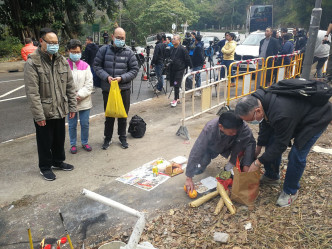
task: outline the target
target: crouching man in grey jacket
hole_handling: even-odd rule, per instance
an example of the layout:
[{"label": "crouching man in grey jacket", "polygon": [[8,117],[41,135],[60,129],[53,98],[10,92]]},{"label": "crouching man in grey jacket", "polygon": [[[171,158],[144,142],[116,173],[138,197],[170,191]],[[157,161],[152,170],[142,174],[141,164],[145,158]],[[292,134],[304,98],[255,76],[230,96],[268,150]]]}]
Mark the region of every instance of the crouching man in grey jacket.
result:
[{"label": "crouching man in grey jacket", "polygon": [[186,175],[187,177],[185,183],[188,193],[194,189],[194,185],[192,179],[195,175],[203,173],[206,168],[210,163],[212,159],[216,158],[219,154],[226,158],[231,157],[225,167],[226,170],[230,171],[236,163],[237,156],[242,152],[244,153],[242,163],[244,166],[244,171],[247,171],[254,160],[256,142],[249,127],[238,117],[236,117],[233,111],[229,111],[220,115],[220,117],[209,121],[205,126],[196,141],[190,153],[186,170]]},{"label": "crouching man in grey jacket", "polygon": [[75,167],[64,162],[65,158],[64,144],[65,140],[65,117],[69,112],[69,117],[74,118],[76,111],[76,95],[71,72],[69,65],[66,59],[58,53],[59,46],[58,42],[58,38],[55,32],[47,27],[40,30],[40,47],[30,54],[24,68],[24,78],[27,97],[34,120],[36,131],[36,136],[38,152],[40,172],[44,179],[50,181],[55,180],[56,176],[52,171],[52,168],[61,170],[70,171]]}]

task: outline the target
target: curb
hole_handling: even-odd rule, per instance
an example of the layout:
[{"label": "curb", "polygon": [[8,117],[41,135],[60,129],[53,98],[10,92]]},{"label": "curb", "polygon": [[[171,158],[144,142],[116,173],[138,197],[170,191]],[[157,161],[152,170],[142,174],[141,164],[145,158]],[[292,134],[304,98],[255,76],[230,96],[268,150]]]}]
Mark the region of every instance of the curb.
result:
[{"label": "curb", "polygon": [[21,60],[22,61],[8,62],[0,62],[0,73],[20,72],[23,72],[24,68],[25,61]]}]

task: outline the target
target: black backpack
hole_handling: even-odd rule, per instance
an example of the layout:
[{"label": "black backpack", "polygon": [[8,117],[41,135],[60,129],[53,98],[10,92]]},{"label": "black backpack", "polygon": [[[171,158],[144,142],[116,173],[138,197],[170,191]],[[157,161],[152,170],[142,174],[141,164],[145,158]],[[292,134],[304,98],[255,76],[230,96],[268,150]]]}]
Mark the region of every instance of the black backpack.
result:
[{"label": "black backpack", "polygon": [[274,93],[280,95],[285,95],[297,97],[308,100],[312,104],[316,106],[322,106],[326,104],[329,100],[332,95],[332,89],[327,83],[318,81],[308,80],[303,79],[299,78],[300,79],[291,79],[279,81],[278,83],[273,85],[264,91]]},{"label": "black backpack", "polygon": [[136,138],[140,138],[144,136],[146,129],[146,124],[142,118],[140,116],[136,115],[134,116],[133,116],[129,124],[128,132],[131,133],[132,137]]}]

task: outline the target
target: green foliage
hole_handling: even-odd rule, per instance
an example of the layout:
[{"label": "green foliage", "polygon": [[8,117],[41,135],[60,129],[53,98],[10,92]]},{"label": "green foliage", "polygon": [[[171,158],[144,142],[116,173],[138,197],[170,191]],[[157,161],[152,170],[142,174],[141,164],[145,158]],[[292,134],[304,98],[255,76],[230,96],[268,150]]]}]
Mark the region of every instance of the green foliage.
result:
[{"label": "green foliage", "polygon": [[121,26],[127,31],[127,42],[132,39],[141,44],[144,44],[145,39],[148,35],[160,32],[171,32],[172,23],[177,23],[177,29],[178,33],[182,29],[180,25],[187,21],[189,25],[198,21],[198,14],[188,8],[180,0],[161,0],[157,1],[147,0],[128,0],[125,7],[121,13]]},{"label": "green foliage", "polygon": [[20,41],[17,37],[7,36],[6,36],[4,40],[0,40],[0,57],[15,57],[20,56],[21,49],[23,46]]}]

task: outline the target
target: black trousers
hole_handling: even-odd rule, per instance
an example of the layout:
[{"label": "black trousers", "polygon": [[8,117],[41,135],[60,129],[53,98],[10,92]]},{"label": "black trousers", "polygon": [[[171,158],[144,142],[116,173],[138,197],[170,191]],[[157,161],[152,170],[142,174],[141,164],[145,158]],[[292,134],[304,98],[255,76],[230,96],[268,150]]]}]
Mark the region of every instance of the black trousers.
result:
[{"label": "black trousers", "polygon": [[[116,118],[106,117],[104,130],[104,134],[105,138],[110,140],[112,138],[115,119]],[[127,118],[118,118],[118,134],[120,138],[126,138],[126,136]],[[121,90],[121,94],[124,106],[125,109],[127,114],[129,113],[130,103],[130,89],[126,89],[128,90]],[[106,109],[109,92],[105,91],[102,91],[104,103],[104,112]]]},{"label": "black trousers", "polygon": [[180,89],[184,73],[185,70],[181,70],[177,71],[171,70],[170,73],[170,86],[174,87],[174,100],[176,100],[180,99],[179,93],[179,89]]},{"label": "black trousers", "polygon": [[39,163],[39,167],[41,171],[48,170],[50,169],[52,165],[58,165],[65,160],[65,153],[64,149],[65,137],[65,118],[61,119],[54,119],[46,120],[46,126],[39,126],[35,121],[36,132],[36,136],[38,153]]}]

